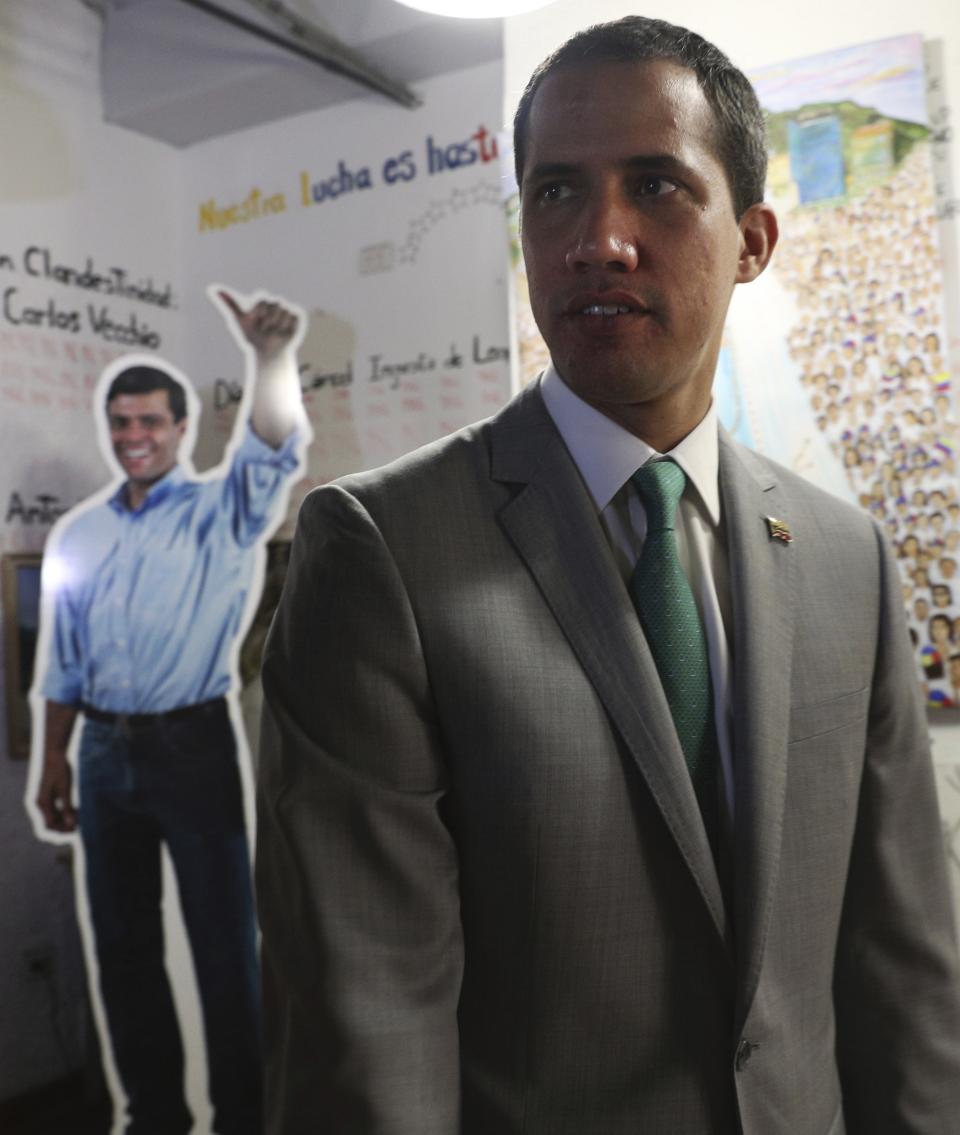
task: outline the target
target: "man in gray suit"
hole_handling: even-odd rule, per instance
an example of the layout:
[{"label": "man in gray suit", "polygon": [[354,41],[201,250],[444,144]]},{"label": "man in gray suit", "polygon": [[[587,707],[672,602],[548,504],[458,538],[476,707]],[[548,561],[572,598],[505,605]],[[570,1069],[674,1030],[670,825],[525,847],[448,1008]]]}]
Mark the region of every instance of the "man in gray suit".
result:
[{"label": "man in gray suit", "polygon": [[374,472],[346,478],[309,496],[300,517],[287,587],[265,656],[264,683],[270,707],[262,749],[258,874],[267,1021],[268,1130],[274,1135],[840,1135],[956,1135],[960,1130],[960,992],[931,764],[893,564],[871,520],[729,440],[717,425],[710,391],[731,291],[766,268],[778,232],[762,194],[766,161],[762,116],[749,82],[711,44],[663,22],[631,17],[577,35],[534,73],[515,120],[523,243],[534,311],[554,365],[494,418]]}]

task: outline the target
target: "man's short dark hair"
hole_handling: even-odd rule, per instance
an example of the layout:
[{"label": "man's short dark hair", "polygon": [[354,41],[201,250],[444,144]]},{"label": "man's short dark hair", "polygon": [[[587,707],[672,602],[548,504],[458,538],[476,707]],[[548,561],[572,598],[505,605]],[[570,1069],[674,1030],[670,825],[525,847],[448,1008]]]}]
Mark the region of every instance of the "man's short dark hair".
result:
[{"label": "man's short dark hair", "polygon": [[695,33],[662,20],[632,15],[611,22],[594,25],[574,35],[543,61],[533,73],[521,97],[514,120],[514,147],[517,184],[522,185],[529,118],[534,97],[545,77],[564,66],[610,62],[638,62],[666,59],[692,70],[714,114],[716,150],[726,174],[738,220],[751,205],[763,200],[767,163],[767,148],[764,115],[750,81],[719,49]]},{"label": "man's short dark hair", "polygon": [[106,396],[106,407],[116,396],[146,394],[158,390],[167,391],[170,409],[175,422],[179,422],[186,417],[187,411],[186,393],[183,386],[164,370],[147,365],[137,365],[126,368],[118,373],[111,383]]}]

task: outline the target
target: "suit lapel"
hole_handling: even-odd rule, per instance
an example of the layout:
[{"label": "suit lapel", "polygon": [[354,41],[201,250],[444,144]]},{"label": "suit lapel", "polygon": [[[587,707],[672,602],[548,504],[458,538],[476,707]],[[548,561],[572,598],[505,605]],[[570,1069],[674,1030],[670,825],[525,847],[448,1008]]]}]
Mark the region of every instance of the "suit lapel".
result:
[{"label": "suit lapel", "polygon": [[739,974],[737,1028],[743,1022],[757,987],[779,868],[787,769],[786,744],[789,723],[793,617],[793,573],[796,556],[789,543],[772,536],[767,517],[790,521],[791,517],[782,515],[782,496],[768,468],[721,434],[720,479],[730,567],[734,630],[732,687],[734,704],[733,747],[735,815],[734,828],[734,920]]},{"label": "suit lapel", "polygon": [[500,513],[501,525],[537,583],[547,603],[640,770],[706,902],[721,939],[726,941],[726,918],[718,876],[687,769],[654,662],[608,546],[595,508],[536,388],[528,388],[491,424],[492,478],[524,485]]}]

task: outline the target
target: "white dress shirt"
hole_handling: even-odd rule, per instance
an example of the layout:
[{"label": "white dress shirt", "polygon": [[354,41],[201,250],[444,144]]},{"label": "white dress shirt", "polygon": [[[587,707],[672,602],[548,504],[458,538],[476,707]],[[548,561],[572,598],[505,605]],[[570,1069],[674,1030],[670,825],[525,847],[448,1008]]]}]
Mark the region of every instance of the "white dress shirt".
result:
[{"label": "white dress shirt", "polygon": [[688,478],[678,510],[676,533],[679,558],[690,584],[704,626],[714,701],[715,720],[728,813],[733,816],[733,776],[731,742],[731,714],[732,708],[730,634],[732,624],[728,563],[722,524],[718,463],[718,422],[713,403],[702,421],[669,454],[663,455],[574,394],[551,365],[540,380],[540,389],[547,409],[567,447],[594,502],[624,582],[628,582],[641,551],[646,530],[645,508],[629,479],[645,462],[667,455],[681,467]]}]

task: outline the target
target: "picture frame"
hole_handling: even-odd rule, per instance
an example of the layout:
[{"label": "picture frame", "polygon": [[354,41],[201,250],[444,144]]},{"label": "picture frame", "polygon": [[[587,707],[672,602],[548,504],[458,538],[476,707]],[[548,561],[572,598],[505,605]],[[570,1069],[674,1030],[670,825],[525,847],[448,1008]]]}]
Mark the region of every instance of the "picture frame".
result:
[{"label": "picture frame", "polygon": [[39,628],[41,553],[27,552],[23,553],[4,553],[0,559],[0,585],[2,589],[2,611],[3,615],[8,754],[13,759],[29,758],[31,734],[31,714],[28,696],[33,676],[34,661]]}]

